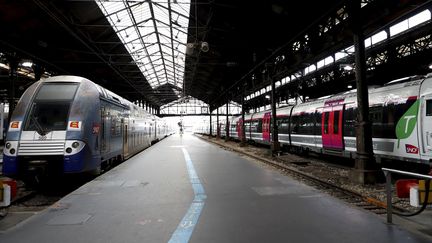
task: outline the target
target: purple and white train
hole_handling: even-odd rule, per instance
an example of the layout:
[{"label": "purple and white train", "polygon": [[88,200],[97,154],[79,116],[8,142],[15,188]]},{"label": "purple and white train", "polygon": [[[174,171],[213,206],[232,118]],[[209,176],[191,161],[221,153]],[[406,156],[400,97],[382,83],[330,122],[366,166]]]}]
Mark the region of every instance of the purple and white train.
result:
[{"label": "purple and white train", "polygon": [[3,174],[12,177],[22,177],[36,173],[51,174],[65,174],[89,172],[97,174],[106,166],[116,160],[121,161],[128,158],[149,146],[153,143],[171,134],[173,130],[161,119],[151,114],[134,104],[85,78],[74,76],[55,76],[32,84],[25,92],[19,101],[10,121],[5,142],[3,161]]},{"label": "purple and white train", "polygon": [[[369,88],[369,118],[372,124],[373,148],[374,155],[377,161],[396,161],[413,162],[430,168],[432,157],[432,74],[425,76],[418,76],[392,81],[382,87],[374,88]],[[298,150],[308,150],[316,152],[354,158],[356,150],[356,132],[355,128],[357,109],[356,89],[347,92],[305,102],[297,105],[277,108],[278,139],[282,146]],[[244,123],[246,140],[264,144],[270,144],[272,136],[271,131],[271,111],[266,111],[246,115],[244,121],[240,117],[232,117],[229,121],[229,137],[236,139],[241,139],[242,122]],[[220,136],[226,136],[225,127],[225,119],[221,119],[220,124],[212,123],[212,131],[213,135],[220,131]],[[209,134],[209,127],[205,127],[200,132]]]}]

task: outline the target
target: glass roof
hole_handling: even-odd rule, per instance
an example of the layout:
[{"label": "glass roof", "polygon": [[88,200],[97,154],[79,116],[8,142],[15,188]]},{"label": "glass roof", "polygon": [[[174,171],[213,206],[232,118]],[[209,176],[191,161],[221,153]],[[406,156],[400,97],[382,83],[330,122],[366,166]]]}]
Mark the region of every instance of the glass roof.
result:
[{"label": "glass roof", "polygon": [[123,0],[96,0],[97,4],[107,18],[113,28],[135,62],[142,72],[153,89],[164,84],[169,83],[183,89],[183,81],[185,65],[185,56],[189,18],[190,0],[161,0],[157,1],[149,0],[137,0],[133,1]]}]

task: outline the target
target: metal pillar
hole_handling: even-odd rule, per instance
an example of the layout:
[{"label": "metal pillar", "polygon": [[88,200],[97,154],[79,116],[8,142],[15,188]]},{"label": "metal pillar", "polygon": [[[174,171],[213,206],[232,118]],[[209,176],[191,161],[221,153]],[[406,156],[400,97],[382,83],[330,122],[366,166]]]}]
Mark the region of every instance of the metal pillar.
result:
[{"label": "metal pillar", "polygon": [[10,56],[8,57],[9,69],[10,67],[9,74],[9,82],[10,80],[9,87],[9,95],[8,99],[9,107],[8,120],[11,121],[12,114],[15,108],[15,84],[17,80],[17,70],[19,62],[19,60],[14,56]]},{"label": "metal pillar", "polygon": [[220,132],[219,117],[219,108],[217,108],[216,121],[216,138],[218,138],[219,140],[220,136]]},{"label": "metal pillar", "polygon": [[241,136],[240,146],[242,147],[246,146],[245,129],[244,121],[245,119],[245,114],[244,95],[244,88],[243,86],[242,92],[241,105],[242,109],[241,118],[241,132],[240,136]]},{"label": "metal pillar", "polygon": [[229,102],[227,99],[226,110],[226,117],[225,132],[226,132],[225,141],[228,141],[229,139],[229,128],[230,128],[228,115],[229,113]]},{"label": "metal pillar", "polygon": [[360,184],[365,184],[376,183],[378,172],[376,169],[376,165],[373,154],[372,136],[371,125],[368,115],[369,114],[368,91],[366,76],[366,68],[364,38],[361,22],[361,18],[360,14],[361,8],[361,0],[356,0],[351,2],[353,34],[355,53],[355,59],[356,65],[355,69],[356,75],[358,112],[357,116],[358,118],[356,125],[356,142],[357,154],[355,160],[355,168],[350,173],[351,180]]},{"label": "metal pillar", "polygon": [[210,111],[209,124],[210,122],[209,126],[210,124],[209,129],[209,138],[213,137],[212,136],[212,111],[210,106],[209,108]]},{"label": "metal pillar", "polygon": [[278,128],[277,123],[276,104],[276,99],[275,94],[276,96],[275,87],[275,79],[273,79],[270,75],[270,71],[268,71],[268,78],[270,79],[271,85],[271,102],[272,118],[271,123],[272,121],[272,129],[271,133],[272,137],[271,150],[272,154],[276,154],[280,149],[280,144],[278,140]]},{"label": "metal pillar", "polygon": [[35,76],[35,81],[39,81],[41,79],[43,72],[44,74],[44,68],[40,65],[35,63],[34,62],[32,66]]}]

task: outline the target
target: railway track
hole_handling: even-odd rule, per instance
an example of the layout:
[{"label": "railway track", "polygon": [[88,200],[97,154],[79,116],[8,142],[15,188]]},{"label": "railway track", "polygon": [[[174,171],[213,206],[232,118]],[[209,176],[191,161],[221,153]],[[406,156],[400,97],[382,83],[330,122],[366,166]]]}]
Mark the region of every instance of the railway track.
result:
[{"label": "railway track", "polygon": [[[277,157],[273,158],[274,160],[267,158],[261,156],[228,146],[224,143],[220,143],[211,139],[208,139],[198,136],[200,138],[225,148],[242,154],[277,168],[281,170],[285,173],[291,176],[305,181],[312,186],[328,193],[329,194],[355,206],[380,215],[385,215],[387,206],[386,202],[376,199],[348,189],[301,171],[293,167],[286,164],[287,162]],[[393,210],[400,212],[407,212],[406,209],[393,205]],[[297,162],[293,162],[294,165]]]},{"label": "railway track", "polygon": [[[30,211],[33,212],[37,212],[41,211],[50,206],[54,204],[63,197],[73,191],[80,186],[85,183],[88,179],[78,181],[68,180],[49,180],[32,188],[29,188],[24,185],[24,183],[20,182],[18,184],[17,196],[12,200],[10,205],[6,207],[0,207],[0,220],[9,217],[8,213],[13,214],[10,217],[14,217],[13,215]],[[0,232],[3,230],[0,225]]]}]

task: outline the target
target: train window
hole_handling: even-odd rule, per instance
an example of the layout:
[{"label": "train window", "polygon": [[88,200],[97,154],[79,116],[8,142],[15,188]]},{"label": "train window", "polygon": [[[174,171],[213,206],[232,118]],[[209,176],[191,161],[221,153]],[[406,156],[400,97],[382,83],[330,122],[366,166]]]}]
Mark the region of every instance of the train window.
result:
[{"label": "train window", "polygon": [[300,134],[312,135],[313,134],[313,130],[314,122],[313,114],[309,113],[302,113],[297,119],[297,132]]},{"label": "train window", "polygon": [[432,116],[432,99],[430,100],[426,100],[426,116]]},{"label": "train window", "polygon": [[257,127],[257,131],[258,133],[262,133],[263,129],[262,131],[263,121],[264,120],[260,119],[256,122],[258,122]]},{"label": "train window", "polygon": [[333,134],[338,134],[339,132],[339,119],[340,111],[336,111],[335,110],[334,115],[333,124],[334,122],[333,129]]},{"label": "train window", "polygon": [[296,134],[298,133],[298,123],[299,117],[297,115],[293,115],[291,118],[291,133]]},{"label": "train window", "polygon": [[245,131],[248,131],[249,133],[250,129],[250,121],[245,121],[244,126],[245,124]]},{"label": "train window", "polygon": [[289,126],[288,121],[289,121],[287,117],[282,117],[284,118],[277,118],[278,130],[280,134],[288,134],[288,128]]},{"label": "train window", "polygon": [[70,105],[70,103],[54,103],[52,102],[48,103],[42,102],[34,103],[28,116],[28,120],[25,125],[24,130],[28,131],[30,130],[34,130],[45,133],[52,131],[66,130],[67,126],[68,116]]},{"label": "train window", "polygon": [[358,109],[350,107],[352,108],[347,108],[344,113],[344,131],[343,129],[344,136],[353,137],[355,137],[355,130],[356,118],[357,110]]},{"label": "train window", "polygon": [[314,134],[317,135],[321,135],[322,131],[321,128],[322,130],[322,113],[318,111],[316,111],[314,115],[315,116],[314,119],[315,125]]},{"label": "train window", "polygon": [[383,106],[374,106],[369,108],[369,119],[372,124],[372,137],[374,137],[385,138],[386,136],[384,131],[388,128],[385,121],[384,122],[383,110]]},{"label": "train window", "polygon": [[329,133],[328,129],[329,123],[329,114],[330,114],[329,112],[325,112],[324,115],[324,134],[328,134]]},{"label": "train window", "polygon": [[257,120],[253,120],[250,122],[250,126],[251,132],[259,132],[260,129],[262,132],[262,128],[258,128],[259,124],[259,121]]},{"label": "train window", "polygon": [[52,83],[45,83],[40,89],[35,99],[38,100],[72,100],[74,97],[79,84],[76,83],[66,83],[62,84]]}]

